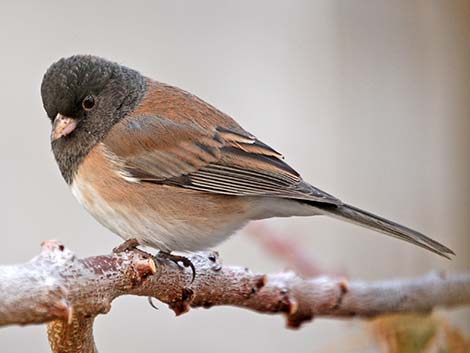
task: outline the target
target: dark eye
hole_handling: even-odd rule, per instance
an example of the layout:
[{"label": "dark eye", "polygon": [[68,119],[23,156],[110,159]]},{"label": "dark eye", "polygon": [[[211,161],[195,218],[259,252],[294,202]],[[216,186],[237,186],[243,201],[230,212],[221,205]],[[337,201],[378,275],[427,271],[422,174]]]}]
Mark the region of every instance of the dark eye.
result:
[{"label": "dark eye", "polygon": [[82,102],[82,107],[83,105],[84,110],[90,110],[94,107],[95,103],[95,98],[91,95],[89,95],[85,97]]}]

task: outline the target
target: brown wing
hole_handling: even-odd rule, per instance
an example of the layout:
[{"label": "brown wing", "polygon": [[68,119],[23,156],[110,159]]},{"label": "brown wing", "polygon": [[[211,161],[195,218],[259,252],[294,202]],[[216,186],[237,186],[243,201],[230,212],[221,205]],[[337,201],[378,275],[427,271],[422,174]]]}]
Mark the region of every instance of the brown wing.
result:
[{"label": "brown wing", "polygon": [[280,154],[248,133],[240,129],[219,127],[203,128],[191,122],[176,122],[156,116],[143,116],[135,118],[128,118],[115,125],[104,141],[106,148],[119,162],[124,174],[143,181],[171,185],[213,193],[242,196],[270,196],[308,200],[336,204],[342,204],[339,200],[303,181],[297,172],[285,163]]}]

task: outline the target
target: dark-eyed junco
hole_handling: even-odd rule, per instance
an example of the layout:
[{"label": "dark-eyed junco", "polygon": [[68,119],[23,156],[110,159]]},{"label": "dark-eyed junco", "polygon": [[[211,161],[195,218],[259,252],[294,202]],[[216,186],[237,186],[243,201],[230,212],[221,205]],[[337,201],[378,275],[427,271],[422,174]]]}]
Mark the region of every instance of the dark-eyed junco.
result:
[{"label": "dark-eyed junco", "polygon": [[98,57],[78,55],[59,60],[48,69],[43,79],[41,90],[43,105],[52,123],[52,149],[62,174],[78,201],[103,225],[126,240],[135,238],[141,244],[150,246],[165,252],[203,250],[215,246],[251,220],[276,217],[326,215],[363,226],[409,242],[446,257],[454,253],[449,248],[416,231],[347,204],[302,180],[301,176],[283,160],[281,154],[246,131],[233,119],[195,96],[178,88],[152,80],[131,69]]}]

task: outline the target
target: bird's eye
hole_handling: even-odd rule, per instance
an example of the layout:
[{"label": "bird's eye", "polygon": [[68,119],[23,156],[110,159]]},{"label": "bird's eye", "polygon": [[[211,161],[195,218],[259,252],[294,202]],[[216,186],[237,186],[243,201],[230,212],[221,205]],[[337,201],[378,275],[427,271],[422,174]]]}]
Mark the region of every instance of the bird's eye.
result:
[{"label": "bird's eye", "polygon": [[87,111],[92,109],[93,108],[95,104],[95,100],[94,96],[90,95],[89,95],[85,97],[82,102],[83,109]]}]

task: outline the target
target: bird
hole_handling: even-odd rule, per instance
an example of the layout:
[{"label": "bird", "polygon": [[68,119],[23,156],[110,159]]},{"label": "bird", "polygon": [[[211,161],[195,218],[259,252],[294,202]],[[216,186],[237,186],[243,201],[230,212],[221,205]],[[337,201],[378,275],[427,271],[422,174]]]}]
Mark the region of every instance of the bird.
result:
[{"label": "bird", "polygon": [[[252,220],[280,217],[325,215],[364,227],[408,242],[447,258],[455,254],[451,249],[419,232],[377,215],[346,203],[303,180],[300,174],[285,162],[281,154],[244,129],[232,118],[196,96],[176,87],[148,78],[132,68],[92,55],[76,55],[55,61],[42,77],[41,92],[43,106],[52,126],[51,137],[52,151],[61,173],[75,197],[97,221],[126,241],[134,241],[137,245],[148,246],[170,256],[175,252],[197,252],[211,249]],[[178,261],[186,258],[176,255],[172,260]]]}]

